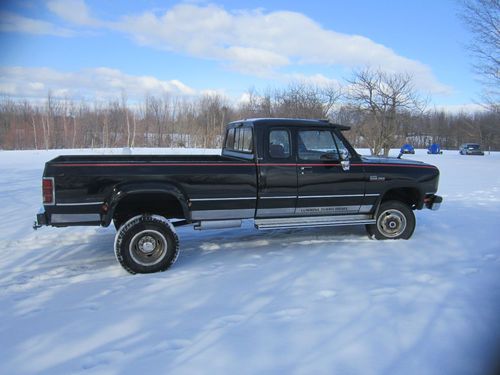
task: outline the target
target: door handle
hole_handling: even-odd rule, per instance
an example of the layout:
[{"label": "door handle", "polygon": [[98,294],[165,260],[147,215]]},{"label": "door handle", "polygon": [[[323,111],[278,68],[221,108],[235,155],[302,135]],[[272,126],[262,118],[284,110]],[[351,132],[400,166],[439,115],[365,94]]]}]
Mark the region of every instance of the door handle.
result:
[{"label": "door handle", "polygon": [[301,174],[305,174],[307,172],[312,172],[312,167],[306,167],[302,166],[301,168],[300,166],[300,172]]}]

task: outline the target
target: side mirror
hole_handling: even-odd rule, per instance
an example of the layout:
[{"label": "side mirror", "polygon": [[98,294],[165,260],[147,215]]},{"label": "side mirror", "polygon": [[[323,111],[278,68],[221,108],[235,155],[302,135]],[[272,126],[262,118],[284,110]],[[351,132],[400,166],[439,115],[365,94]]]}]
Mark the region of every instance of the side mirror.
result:
[{"label": "side mirror", "polygon": [[341,163],[342,168],[345,172],[346,171],[350,170],[350,160],[342,160]]},{"label": "side mirror", "polygon": [[347,150],[343,149],[341,149],[340,152],[340,159],[344,161],[348,161],[350,158],[349,152]]}]

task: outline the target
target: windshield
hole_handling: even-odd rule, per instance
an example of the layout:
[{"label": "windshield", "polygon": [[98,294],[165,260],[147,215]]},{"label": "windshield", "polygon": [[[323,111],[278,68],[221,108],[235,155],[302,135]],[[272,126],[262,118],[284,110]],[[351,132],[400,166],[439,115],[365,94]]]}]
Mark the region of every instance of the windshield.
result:
[{"label": "windshield", "polygon": [[476,150],[480,148],[481,147],[477,144],[469,144],[468,143],[467,148],[471,150]]}]

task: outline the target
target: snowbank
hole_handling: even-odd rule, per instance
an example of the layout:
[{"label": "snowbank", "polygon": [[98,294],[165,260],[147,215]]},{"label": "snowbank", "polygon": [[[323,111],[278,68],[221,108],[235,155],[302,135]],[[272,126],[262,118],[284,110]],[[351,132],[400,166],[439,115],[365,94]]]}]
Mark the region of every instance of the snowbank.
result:
[{"label": "snowbank", "polygon": [[[259,232],[247,222],[243,228],[196,233],[190,228],[180,228],[181,255],[172,269],[162,274],[130,276],[118,266],[112,251],[114,232],[113,228],[44,228],[35,232],[31,230],[32,219],[40,204],[40,180],[44,162],[59,154],[87,153],[91,150],[0,152],[0,206],[3,210],[0,220],[0,352],[1,374],[66,374],[209,373],[394,374],[483,374],[489,372],[500,344],[500,153],[479,157],[461,156],[455,151],[445,151],[444,155],[427,155],[423,149],[408,157],[436,164],[441,170],[440,193],[445,199],[440,211],[417,211],[417,228],[411,241],[369,241],[362,227],[303,229]],[[213,150],[188,150],[192,153],[218,153]],[[152,152],[133,149],[133,153]],[[105,152],[121,153],[118,149]]]}]

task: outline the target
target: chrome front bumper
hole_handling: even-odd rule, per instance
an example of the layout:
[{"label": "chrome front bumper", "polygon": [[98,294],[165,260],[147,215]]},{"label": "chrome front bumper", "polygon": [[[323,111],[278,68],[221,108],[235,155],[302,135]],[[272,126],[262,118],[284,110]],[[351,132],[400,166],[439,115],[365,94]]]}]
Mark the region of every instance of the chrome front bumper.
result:
[{"label": "chrome front bumper", "polygon": [[440,196],[432,194],[428,194],[424,199],[424,203],[426,208],[433,210],[438,210],[443,200],[444,199]]}]

